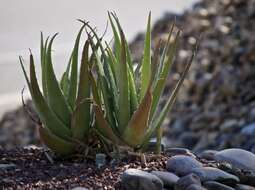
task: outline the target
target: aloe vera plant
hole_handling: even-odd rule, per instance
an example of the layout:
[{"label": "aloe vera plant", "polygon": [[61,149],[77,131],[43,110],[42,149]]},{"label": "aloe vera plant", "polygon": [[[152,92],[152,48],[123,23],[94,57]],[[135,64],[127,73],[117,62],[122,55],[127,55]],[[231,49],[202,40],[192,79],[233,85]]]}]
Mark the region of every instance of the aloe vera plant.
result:
[{"label": "aloe vera plant", "polygon": [[66,70],[62,76],[61,80],[58,80],[53,70],[52,55],[51,57],[53,41],[57,35],[56,33],[52,38],[47,38],[45,42],[41,33],[41,46],[40,50],[41,58],[42,86],[42,92],[40,89],[36,76],[34,60],[32,53],[30,53],[30,73],[29,77],[25,70],[22,57],[19,57],[22,69],[33,101],[41,122],[38,124],[40,136],[43,142],[51,149],[58,154],[67,155],[74,153],[79,145],[86,145],[89,135],[91,122],[91,104],[89,100],[91,95],[91,87],[89,77],[89,41],[86,42],[83,48],[79,76],[78,73],[78,56],[80,39],[85,26],[84,24],[78,33],[72,53]]},{"label": "aloe vera plant", "polygon": [[[114,37],[114,49],[106,41],[104,44],[102,38],[98,36],[96,31],[86,22],[79,20],[84,23],[77,36],[73,50],[65,72],[63,74],[61,80],[58,80],[54,72],[51,54],[53,42],[57,34],[50,38],[44,39],[41,33],[41,46],[40,51],[41,55],[42,87],[41,91],[36,77],[34,60],[31,52],[30,55],[30,73],[29,77],[25,70],[22,57],[20,57],[21,66],[41,123],[38,123],[40,136],[43,142],[51,149],[55,152],[62,155],[69,155],[75,152],[80,144],[87,148],[89,139],[98,137],[101,143],[98,147],[106,147],[111,143],[115,147],[124,146],[140,151],[144,151],[153,134],[157,135],[158,152],[160,152],[162,131],[161,126],[167,114],[173,105],[179,90],[193,60],[194,52],[186,66],[180,78],[162,110],[158,112],[158,106],[174,57],[180,32],[173,35],[175,26],[173,25],[169,33],[167,41],[164,46],[158,45],[155,50],[151,60],[151,14],[149,14],[145,38],[143,59],[135,69],[131,56],[127,41],[117,16],[113,13],[108,13],[109,18]],[[84,45],[81,58],[80,71],[78,75],[78,54],[81,35],[85,29],[88,37]],[[93,136],[96,130],[97,137]],[[93,50],[89,55],[89,49]]]},{"label": "aloe vera plant", "polygon": [[[115,145],[127,146],[135,150],[141,151],[145,149],[153,134],[157,133],[158,144],[159,146],[161,139],[161,126],[167,114],[173,105],[174,101],[192,62],[194,54],[186,65],[181,77],[166,103],[162,110],[158,114],[157,109],[160,97],[162,94],[169,71],[173,62],[177,44],[180,33],[179,30],[175,36],[173,35],[174,25],[171,28],[168,39],[163,49],[162,56],[160,53],[161,47],[156,48],[153,61],[151,58],[151,14],[149,14],[144,45],[144,52],[142,62],[135,68],[133,64],[127,41],[116,14],[112,13],[108,13],[109,19],[114,37],[114,49],[106,41],[105,44],[89,24],[85,24],[87,29],[91,34],[88,33],[90,44],[92,48],[95,60],[96,74],[90,73],[94,104],[93,109],[95,113],[96,123],[95,127],[101,136]],[[160,145],[157,152],[160,152]],[[170,42],[173,37],[174,41]]]}]

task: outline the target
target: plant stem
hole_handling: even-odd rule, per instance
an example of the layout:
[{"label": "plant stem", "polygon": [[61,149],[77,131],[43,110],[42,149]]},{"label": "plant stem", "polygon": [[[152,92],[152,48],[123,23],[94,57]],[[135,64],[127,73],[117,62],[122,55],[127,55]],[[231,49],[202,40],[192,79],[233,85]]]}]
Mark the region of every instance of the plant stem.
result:
[{"label": "plant stem", "polygon": [[161,153],[161,147],[162,133],[162,129],[160,126],[158,129],[157,127],[156,134],[157,141],[156,144],[156,153],[159,154]]}]

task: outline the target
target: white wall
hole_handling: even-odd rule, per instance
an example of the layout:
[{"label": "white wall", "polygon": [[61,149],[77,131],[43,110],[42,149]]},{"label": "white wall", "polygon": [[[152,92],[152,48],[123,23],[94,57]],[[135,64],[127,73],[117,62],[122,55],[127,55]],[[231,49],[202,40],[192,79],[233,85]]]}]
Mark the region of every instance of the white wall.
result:
[{"label": "white wall", "polygon": [[61,32],[56,40],[54,46],[54,60],[56,60],[57,70],[61,70],[65,66],[67,58],[70,54],[70,50],[72,46],[77,31],[80,25],[75,19],[80,18],[85,19],[96,25],[99,31],[103,31],[105,27],[107,18],[107,10],[116,12],[120,20],[129,40],[133,38],[136,33],[145,29],[148,12],[152,10],[152,22],[156,21],[164,12],[169,11],[180,12],[189,7],[195,0],[130,0],[126,1],[120,0],[72,0],[74,1],[60,0],[0,0],[0,113],[9,108],[10,109],[20,101],[20,92],[25,83],[18,61],[18,55],[23,55],[26,59],[28,55],[28,48],[31,48],[34,53],[38,56],[38,52],[40,31],[43,31],[47,35],[57,32]]}]

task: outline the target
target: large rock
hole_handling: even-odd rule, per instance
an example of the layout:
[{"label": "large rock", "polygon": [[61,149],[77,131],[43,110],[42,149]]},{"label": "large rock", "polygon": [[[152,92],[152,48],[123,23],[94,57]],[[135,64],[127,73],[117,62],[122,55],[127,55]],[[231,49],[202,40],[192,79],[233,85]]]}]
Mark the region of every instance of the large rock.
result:
[{"label": "large rock", "polygon": [[83,187],[76,187],[74,188],[70,189],[72,190],[89,190],[87,188]]},{"label": "large rock", "polygon": [[252,123],[248,125],[243,128],[242,127],[241,133],[245,135],[252,136],[254,136],[255,134],[255,123]]},{"label": "large rock", "polygon": [[255,190],[255,187],[247,185],[241,184],[237,184],[235,187],[236,190]]},{"label": "large rock", "polygon": [[0,170],[6,170],[15,169],[17,166],[14,164],[10,163],[8,164],[0,164]]},{"label": "large rock", "polygon": [[190,173],[192,169],[196,168],[200,168],[202,167],[202,163],[201,163],[194,158],[189,156],[179,155],[178,156],[174,156],[168,159],[166,166],[167,170],[174,173],[179,176],[183,176],[188,174]]},{"label": "large rock", "polygon": [[164,185],[164,186],[169,187],[170,187],[174,186],[179,179],[179,177],[174,174],[170,172],[158,171],[152,171],[151,174],[155,175],[162,180],[162,181]]},{"label": "large rock", "polygon": [[192,173],[194,173],[198,176],[199,176],[202,182],[209,181],[217,181],[226,184],[232,184],[230,185],[237,184],[239,182],[239,178],[233,175],[216,168],[209,167],[205,167],[203,168],[194,168],[192,171]]},{"label": "large rock", "polygon": [[214,160],[214,155],[219,151],[211,150],[206,150],[198,154],[199,157],[203,159],[210,160]]},{"label": "large rock", "polygon": [[189,187],[189,186],[194,184],[197,185],[201,186],[201,182],[199,177],[197,175],[193,174],[190,174],[185,176],[180,178],[177,182],[175,188],[175,190],[187,190],[185,189]]},{"label": "large rock", "polygon": [[209,182],[205,182],[204,185],[205,186],[207,190],[235,190],[235,189],[229,186],[213,181],[207,181]]},{"label": "large rock", "polygon": [[215,154],[215,160],[219,162],[227,162],[234,166],[234,167],[245,170],[250,171],[250,170],[255,171],[255,154],[252,153],[242,149],[238,149],[234,148],[233,149],[229,149],[223,150]]},{"label": "large rock", "polygon": [[168,148],[164,151],[170,156],[183,155],[185,155],[193,157],[197,157],[188,149],[184,148]]},{"label": "large rock", "polygon": [[122,185],[125,190],[129,190],[133,189],[138,190],[162,190],[163,188],[163,182],[156,176],[147,172],[142,171],[137,169],[128,169],[122,174],[121,181]]},{"label": "large rock", "polygon": [[200,185],[194,184],[193,184],[189,186],[184,190],[207,190],[205,188]]}]

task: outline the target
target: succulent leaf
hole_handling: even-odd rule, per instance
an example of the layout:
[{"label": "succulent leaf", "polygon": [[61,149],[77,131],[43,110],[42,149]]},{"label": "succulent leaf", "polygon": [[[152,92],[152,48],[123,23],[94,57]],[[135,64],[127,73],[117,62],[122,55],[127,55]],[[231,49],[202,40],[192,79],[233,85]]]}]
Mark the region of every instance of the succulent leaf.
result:
[{"label": "succulent leaf", "polygon": [[[172,28],[171,31],[169,35],[168,41],[166,45],[166,50],[168,50],[167,55],[168,57],[165,63],[162,63],[163,67],[158,79],[155,84],[155,87],[153,91],[153,95],[154,99],[152,105],[151,118],[153,118],[155,112],[159,102],[159,100],[163,91],[171,66],[174,60],[174,56],[176,51],[178,39],[179,39],[179,35],[180,33],[178,32],[173,43],[174,44],[170,44],[170,40],[172,32]],[[164,61],[165,58],[164,57],[162,61]]]},{"label": "succulent leaf", "polygon": [[64,139],[71,137],[71,132],[69,128],[60,120],[58,118],[50,108],[44,98],[39,88],[35,72],[35,69],[34,62],[32,54],[30,56],[30,92],[34,103],[38,114],[41,120],[45,127],[46,127],[50,130],[57,136],[61,137]]},{"label": "succulent leaf", "polygon": [[147,133],[143,141],[143,146],[142,144],[143,149],[146,147],[151,137],[156,130],[161,127],[162,124],[168,112],[169,112],[173,105],[176,99],[177,95],[178,92],[186,76],[191,65],[196,52],[196,49],[195,49],[188,63],[187,63],[183,72],[172,93],[167,102],[160,113],[159,116],[152,121],[151,126],[147,132]]},{"label": "succulent leaf", "polygon": [[119,128],[121,134],[125,129],[130,119],[130,97],[129,93],[128,74],[128,66],[127,64],[125,39],[123,31],[121,29],[120,33],[121,37],[121,45],[122,43],[121,50],[121,58],[119,70],[119,79],[117,80],[119,92],[119,116]]},{"label": "succulent leaf", "polygon": [[97,121],[97,123],[96,127],[99,132],[106,138],[112,141],[114,144],[119,145],[121,144],[121,141],[118,136],[116,136],[114,132],[107,122],[104,117],[103,111],[101,109],[98,105],[94,104],[93,106],[93,110],[94,110]]},{"label": "succulent leaf", "polygon": [[74,109],[77,93],[77,88],[78,64],[78,56],[80,40],[83,29],[84,31],[85,25],[83,25],[79,31],[79,32],[76,39],[72,54],[71,70],[70,79],[70,86],[69,90],[68,101],[71,106],[72,109]]},{"label": "succulent leaf", "polygon": [[153,97],[152,96],[151,88],[151,84],[149,84],[147,91],[137,110],[138,111],[135,111],[130,120],[127,127],[124,132],[122,136],[122,137],[129,146],[134,147],[135,147],[141,144],[144,137],[148,128],[149,117],[152,101]]},{"label": "succulent leaf", "polygon": [[147,29],[145,38],[144,49],[143,58],[141,68],[141,85],[140,100],[142,100],[145,94],[149,84],[151,76],[151,13],[149,13],[148,21],[147,25]]},{"label": "succulent leaf", "polygon": [[45,67],[45,72],[47,73],[46,78],[47,89],[48,101],[50,107],[58,117],[66,126],[70,126],[71,113],[71,109],[70,109],[66,99],[65,98],[61,90],[53,69],[52,62],[51,53],[52,45],[53,41],[57,34],[55,34],[52,38],[49,43],[49,46],[47,52],[47,61]]},{"label": "succulent leaf", "polygon": [[73,138],[80,140],[81,140],[86,136],[87,138],[90,125],[90,104],[91,104],[89,99],[90,97],[90,92],[89,71],[89,43],[87,40],[86,42],[83,49],[81,65],[80,70],[80,76],[78,89],[78,93],[76,101],[75,109],[72,116],[72,126]]},{"label": "succulent leaf", "polygon": [[48,129],[41,126],[39,126],[39,131],[40,137],[44,144],[45,144],[52,150],[56,153],[65,156],[67,156],[71,154],[75,151],[75,147],[74,144],[59,137],[50,132]]}]

